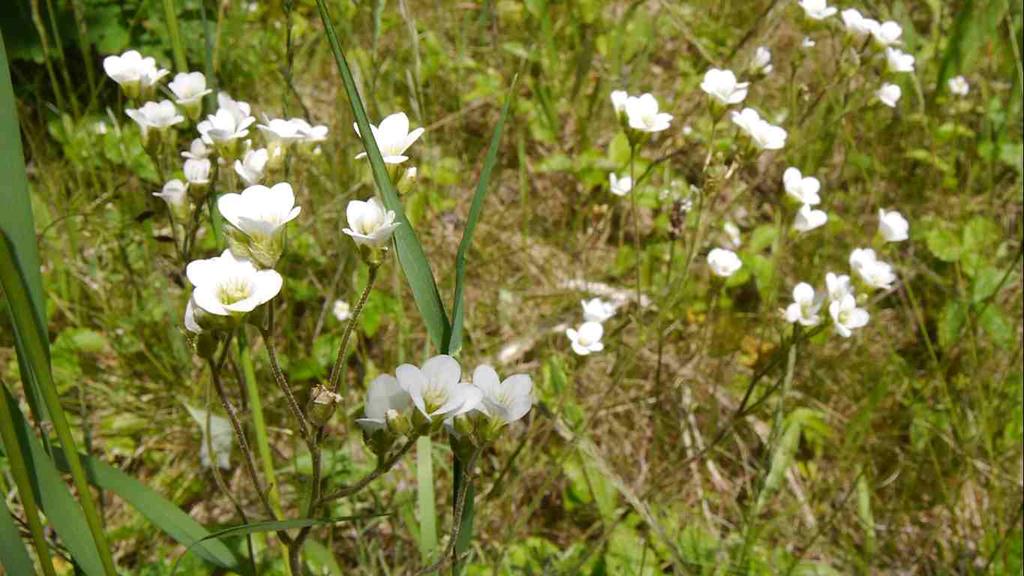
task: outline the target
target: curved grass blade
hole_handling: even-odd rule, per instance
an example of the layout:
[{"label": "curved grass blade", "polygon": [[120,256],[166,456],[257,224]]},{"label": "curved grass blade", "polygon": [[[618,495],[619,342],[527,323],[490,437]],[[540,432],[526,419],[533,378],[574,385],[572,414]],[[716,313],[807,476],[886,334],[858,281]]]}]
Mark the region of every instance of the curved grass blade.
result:
[{"label": "curved grass blade", "polygon": [[171,572],[171,576],[175,575],[179,561],[195,546],[208,541],[224,538],[243,536],[259,533],[274,532],[292,529],[297,529],[314,526],[333,524],[350,521],[378,517],[388,514],[376,514],[345,516],[325,519],[313,519],[309,518],[288,520],[255,522],[237,526],[230,527],[213,532],[202,538],[192,543],[176,561]]},{"label": "curved grass blade", "polygon": [[463,234],[456,257],[456,274],[452,313],[451,333],[445,349],[447,354],[455,355],[461,347],[463,333],[465,268],[467,255],[472,243],[474,231],[483,209],[483,204],[489,189],[489,182],[497,161],[498,150],[504,125],[506,121],[518,79],[516,74],[510,86],[498,121],[494,129],[473,199]]},{"label": "curved grass blade", "polygon": [[[0,498],[0,567],[9,574],[31,574],[35,572],[34,566],[4,498]],[[49,550],[44,538],[33,493],[30,485],[22,492],[21,481],[18,481],[19,496],[29,524],[35,547],[43,563],[43,569],[46,574],[52,574],[52,562],[48,573],[46,572],[49,555]],[[7,428],[13,429],[8,424],[5,407],[0,406],[0,432],[4,433],[4,451],[11,454],[11,448],[6,445]]]},{"label": "curved grass blade", "polygon": [[405,214],[378,147],[372,133],[362,100],[359,94],[324,0],[317,0],[320,16],[350,103],[371,168],[374,180],[387,209],[394,211],[400,225],[394,233],[397,256],[432,341],[438,350],[443,350],[450,336],[450,325],[429,263],[410,223]]},{"label": "curved grass blade", "polygon": [[25,459],[25,468],[29,472],[33,490],[40,507],[78,567],[89,576],[104,575],[104,568],[97,551],[96,544],[81,510],[43,446],[21,414],[14,397],[6,387],[1,388],[13,422],[21,452]]}]

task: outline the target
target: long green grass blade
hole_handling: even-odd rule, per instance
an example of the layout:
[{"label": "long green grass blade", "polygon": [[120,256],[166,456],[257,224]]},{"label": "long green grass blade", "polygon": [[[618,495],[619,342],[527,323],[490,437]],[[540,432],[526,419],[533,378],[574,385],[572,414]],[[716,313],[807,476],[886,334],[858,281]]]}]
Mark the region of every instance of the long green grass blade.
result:
[{"label": "long green grass blade", "polygon": [[455,355],[461,347],[463,334],[465,270],[467,254],[472,244],[473,235],[483,209],[483,204],[489,190],[489,184],[497,159],[503,128],[506,121],[518,79],[518,74],[513,80],[508,92],[498,121],[494,129],[472,202],[463,235],[456,257],[456,274],[452,313],[451,334],[445,349],[448,354]]},{"label": "long green grass blade", "polygon": [[404,211],[372,133],[364,106],[328,11],[325,0],[316,0],[320,15],[360,133],[376,185],[381,194],[385,206],[396,213],[396,222],[401,223],[394,234],[398,260],[409,284],[415,301],[434,345],[440,350],[449,339],[450,325],[431,269],[422,247]]},{"label": "long green grass blade", "polygon": [[31,574],[35,571],[32,561],[22,541],[17,527],[6,504],[6,500],[0,497],[0,566],[9,574]]},{"label": "long green grass blade", "polygon": [[[54,574],[48,545],[46,541],[28,469],[10,412],[10,404],[5,393],[0,395],[0,442],[7,457],[9,470],[15,482],[24,513],[43,572],[48,575]],[[29,574],[33,572],[32,562],[7,507],[5,498],[0,497],[0,564],[9,574]]]},{"label": "long green grass blade", "polygon": [[36,498],[51,525],[81,571],[90,576],[104,575],[104,568],[98,554],[94,540],[81,510],[43,446],[24,419],[18,417],[19,412],[13,395],[4,386],[2,393],[6,395],[6,401],[22,453],[25,459],[25,468],[29,473]]},{"label": "long green grass blade", "polygon": [[419,534],[418,544],[421,557],[425,562],[433,557],[438,546],[436,505],[434,485],[432,451],[432,439],[428,436],[421,436],[416,442],[417,472],[417,502]]}]

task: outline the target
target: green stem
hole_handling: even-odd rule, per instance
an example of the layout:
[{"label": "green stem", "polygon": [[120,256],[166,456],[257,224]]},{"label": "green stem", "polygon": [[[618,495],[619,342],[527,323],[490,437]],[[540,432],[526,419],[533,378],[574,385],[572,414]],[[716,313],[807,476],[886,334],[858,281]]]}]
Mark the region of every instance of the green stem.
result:
[{"label": "green stem", "polygon": [[642,264],[639,219],[639,209],[637,197],[638,193],[638,186],[634,179],[635,175],[635,158],[636,144],[630,147],[630,156],[629,167],[631,187],[632,215],[634,231],[635,275],[636,306],[638,310],[642,308],[641,275]]},{"label": "green stem", "polygon": [[182,41],[179,31],[177,15],[174,0],[163,0],[163,4],[164,12],[168,34],[170,38],[175,62],[175,66],[178,72],[188,72],[188,66]]},{"label": "green stem", "polygon": [[368,278],[367,283],[356,305],[353,309],[344,331],[341,343],[338,349],[337,356],[330,375],[330,390],[336,393],[339,387],[340,375],[342,368],[342,364],[346,355],[348,344],[355,327],[357,321],[366,303],[374,285],[380,265],[380,263],[370,263],[368,271]]},{"label": "green stem", "polygon": [[8,403],[6,390],[0,389],[0,438],[5,448],[9,468],[16,484],[19,496],[43,573],[47,576],[55,576],[49,549],[43,530],[27,466],[22,453]]}]

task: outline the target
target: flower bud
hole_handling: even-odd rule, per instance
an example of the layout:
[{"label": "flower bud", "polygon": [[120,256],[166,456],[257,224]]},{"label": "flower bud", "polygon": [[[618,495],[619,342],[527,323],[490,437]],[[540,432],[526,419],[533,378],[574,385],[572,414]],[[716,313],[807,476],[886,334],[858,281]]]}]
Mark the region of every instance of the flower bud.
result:
[{"label": "flower bud", "polygon": [[412,424],[409,419],[408,416],[394,409],[389,409],[386,414],[387,430],[396,435],[408,435],[412,428]]},{"label": "flower bud", "polygon": [[312,423],[318,426],[322,426],[328,422],[332,416],[337,406],[342,401],[342,397],[338,394],[331,391],[322,385],[318,385],[312,391],[307,409],[307,416]]}]

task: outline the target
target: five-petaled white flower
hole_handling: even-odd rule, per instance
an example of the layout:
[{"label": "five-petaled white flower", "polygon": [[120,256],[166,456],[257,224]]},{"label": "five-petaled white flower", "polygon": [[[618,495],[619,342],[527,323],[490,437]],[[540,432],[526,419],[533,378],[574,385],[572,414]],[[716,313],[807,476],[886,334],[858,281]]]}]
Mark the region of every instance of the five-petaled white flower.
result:
[{"label": "five-petaled white flower", "polygon": [[628,100],[629,96],[627,92],[622,90],[615,90],[611,92],[610,97],[616,115],[623,115],[626,111],[626,101]]},{"label": "five-petaled white flower", "polygon": [[828,218],[826,212],[814,208],[810,205],[804,203],[798,211],[795,217],[793,227],[798,232],[805,233],[820,227],[827,223]]},{"label": "five-petaled white flower", "polygon": [[960,75],[949,79],[948,88],[952,94],[963,97],[968,95],[970,91],[970,85],[964,76]]},{"label": "five-petaled white flower", "polygon": [[900,73],[909,72],[914,72],[915,57],[896,48],[887,47],[885,53],[888,71]]},{"label": "five-petaled white flower", "polygon": [[207,145],[220,144],[227,144],[245,137],[249,133],[248,128],[255,122],[255,118],[251,116],[251,109],[248,103],[234,100],[226,93],[222,92],[218,94],[219,107],[215,114],[208,115],[207,119],[198,123],[197,128],[203,140]]},{"label": "five-petaled white flower", "polygon": [[726,278],[731,276],[742,267],[742,263],[738,256],[732,251],[726,249],[714,248],[709,253],[707,257],[707,262],[713,274],[719,277]]},{"label": "five-petaled white flower", "polygon": [[867,285],[874,288],[887,290],[891,289],[896,277],[892,270],[891,265],[877,259],[875,251],[871,249],[858,249],[852,251],[849,258],[850,266]]},{"label": "five-petaled white flower", "polygon": [[338,299],[334,302],[332,308],[332,312],[334,316],[338,321],[343,322],[347,320],[351,317],[351,306],[346,301]]},{"label": "five-petaled white flower", "polygon": [[532,386],[532,381],[529,375],[523,374],[514,374],[502,381],[498,374],[492,366],[484,364],[479,366],[474,370],[472,384],[482,392],[481,406],[486,414],[493,419],[503,424],[507,424],[520,420],[529,412],[533,405]]},{"label": "five-petaled white flower", "polygon": [[646,93],[638,97],[629,96],[624,104],[629,127],[640,132],[655,133],[669,129],[672,115],[659,111],[659,103],[652,94]]},{"label": "five-petaled white flower", "polygon": [[267,142],[273,145],[287,145],[301,140],[303,137],[299,130],[300,125],[291,120],[285,119],[269,119],[264,116],[264,122],[256,126],[267,140]]},{"label": "five-petaled white flower", "polygon": [[733,111],[731,114],[732,122],[748,135],[759,148],[766,150],[774,150],[784,148],[787,137],[787,133],[783,128],[773,125],[762,119],[757,111],[751,108],[745,108],[739,112]]},{"label": "five-petaled white flower", "polygon": [[819,192],[821,187],[820,182],[816,177],[810,176],[804,177],[799,169],[795,167],[791,167],[786,169],[783,175],[783,182],[786,193],[792,198],[802,204],[809,205],[816,205],[820,203],[820,199]]},{"label": "five-petaled white flower", "polygon": [[798,323],[806,327],[815,326],[820,323],[820,317],[818,313],[821,307],[822,302],[811,285],[803,282],[795,286],[792,293],[793,301],[786,309],[784,313],[785,320],[790,323]]},{"label": "five-petaled white flower", "polygon": [[853,291],[849,275],[837,275],[829,271],[826,275],[826,287],[828,295],[830,301],[842,300],[847,295],[852,295]]},{"label": "five-petaled white flower", "polygon": [[185,107],[196,106],[204,96],[213,92],[206,87],[206,77],[200,72],[191,72],[189,73],[177,73],[172,81],[168,83],[168,87],[175,96],[175,102],[179,105]]},{"label": "five-petaled white flower", "polygon": [[583,311],[583,318],[585,322],[597,322],[602,323],[613,317],[616,312],[617,307],[614,303],[604,300],[599,297],[596,297],[589,300],[581,300],[581,304]]},{"label": "five-petaled white flower", "polygon": [[280,234],[285,225],[297,217],[302,209],[295,205],[295,197],[291,184],[283,182],[270,187],[259,185],[254,185],[247,188],[240,194],[231,193],[222,195],[218,200],[218,210],[227,222],[250,238],[256,240],[270,239]]},{"label": "five-petaled white flower", "polygon": [[160,192],[153,193],[153,196],[160,198],[166,202],[173,215],[177,218],[188,212],[187,185],[178,179],[172,179],[164,184]]},{"label": "five-petaled white flower", "polygon": [[[772,55],[769,49],[764,46],[758,46],[756,49],[750,65],[751,69],[756,73],[767,75],[773,71],[772,59]],[[804,38],[805,42],[810,39]]]},{"label": "five-petaled white flower", "polygon": [[[424,133],[424,127],[417,128],[409,132],[409,120],[405,113],[399,112],[390,115],[383,119],[379,126],[370,125],[372,135],[386,164],[399,164],[409,159],[404,154],[409,147]],[[363,151],[356,155],[357,159],[365,157],[367,152]],[[357,134],[361,136],[358,125],[354,123],[353,126]]]},{"label": "five-petaled white flower", "polygon": [[798,4],[804,11],[806,16],[814,20],[823,20],[831,16],[837,12],[837,8],[828,6],[826,0],[799,0]]},{"label": "five-petaled white flower", "polygon": [[878,100],[888,107],[895,108],[902,95],[902,91],[899,85],[889,83],[884,83],[875,93]]},{"label": "five-petaled white flower", "polygon": [[147,91],[166,75],[170,72],[158,67],[154,58],[150,57],[143,57],[138,51],[130,50],[119,56],[115,55],[106,57],[103,62],[104,70],[110,78],[120,85],[125,94],[132,98],[138,97],[141,91]]},{"label": "five-petaled white flower", "polygon": [[876,20],[863,16],[858,10],[850,8],[842,11],[841,15],[846,31],[851,35],[857,38],[864,38],[872,34],[873,30],[880,25]]},{"label": "five-petaled white flower", "polygon": [[394,222],[396,216],[394,211],[387,210],[375,196],[367,201],[351,200],[346,208],[346,218],[349,226],[342,231],[350,236],[359,245],[365,245],[377,248],[383,247],[389,242],[394,231],[401,223]]},{"label": "five-petaled white flower", "polygon": [[900,242],[908,239],[909,224],[899,211],[887,211],[883,209],[879,209],[879,231],[885,241],[890,242]]},{"label": "five-petaled white flower", "polygon": [[149,130],[153,129],[161,132],[174,125],[184,121],[184,117],[179,112],[172,102],[168,100],[163,100],[159,102],[147,102],[139,109],[126,109],[126,114],[137,123],[141,130],[144,141],[148,136]]},{"label": "five-petaled white flower", "polygon": [[188,183],[193,186],[204,186],[209,184],[210,173],[211,169],[211,160],[205,158],[199,159],[190,159],[185,160],[183,167],[183,172]]},{"label": "five-petaled white flower", "polygon": [[870,31],[875,41],[882,46],[886,47],[900,43],[900,38],[902,34],[902,29],[900,25],[893,21],[887,21],[880,24],[876,23],[872,25]]},{"label": "five-petaled white flower", "polygon": [[627,176],[619,177],[614,173],[609,173],[610,190],[614,195],[621,196],[626,196],[631,192],[633,185],[631,177]]},{"label": "five-petaled white flower", "polygon": [[399,386],[407,392],[416,408],[428,419],[443,418],[464,412],[463,408],[475,407],[480,398],[480,389],[461,382],[461,369],[459,363],[449,355],[438,355],[427,360],[421,368],[410,364],[402,364],[395,370]]},{"label": "five-petaled white flower", "polygon": [[241,177],[245,184],[251,186],[262,182],[269,158],[269,154],[266,148],[247,150],[241,160],[236,160],[234,166],[235,172]]},{"label": "five-petaled white flower", "polygon": [[367,398],[364,408],[364,416],[356,420],[357,425],[365,432],[369,434],[386,429],[389,412],[403,412],[412,405],[412,399],[408,391],[400,385],[397,378],[389,374],[381,374],[370,383],[367,393]]},{"label": "five-petaled white flower", "polygon": [[721,103],[727,105],[740,103],[746,98],[750,82],[738,82],[734,73],[730,70],[723,70],[711,67],[705,74],[700,86],[703,91]]},{"label": "five-petaled white flower", "polygon": [[299,142],[305,144],[316,144],[326,140],[329,130],[326,125],[312,125],[304,119],[300,118],[294,118],[290,120],[294,126],[300,138]]},{"label": "five-petaled white flower", "polygon": [[249,260],[236,258],[230,250],[225,250],[220,256],[190,262],[186,269],[187,278],[194,287],[192,298],[196,306],[203,312],[218,316],[238,316],[252,311],[257,307],[269,301],[279,293],[282,285],[282,277],[274,270],[260,270]]},{"label": "five-petaled white flower", "polygon": [[602,341],[604,330],[601,323],[592,321],[587,321],[580,325],[577,329],[571,328],[566,329],[566,335],[570,341],[572,350],[578,355],[583,356],[602,351],[604,348]]},{"label": "five-petaled white flower", "polygon": [[856,298],[851,294],[847,294],[840,299],[831,301],[829,305],[829,313],[832,318],[836,332],[842,337],[847,338],[852,335],[853,330],[858,329],[866,325],[870,318],[869,314],[866,310],[857,307]]}]

